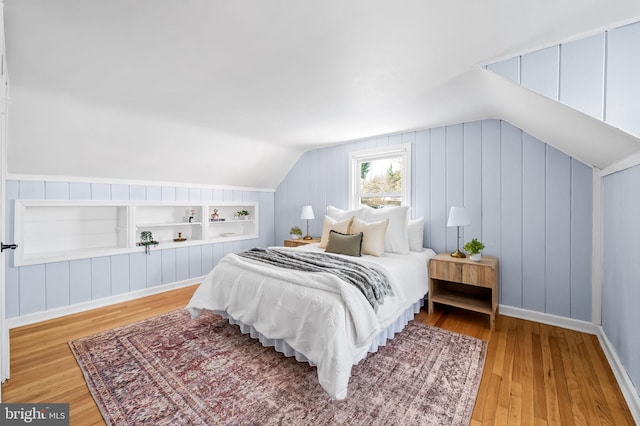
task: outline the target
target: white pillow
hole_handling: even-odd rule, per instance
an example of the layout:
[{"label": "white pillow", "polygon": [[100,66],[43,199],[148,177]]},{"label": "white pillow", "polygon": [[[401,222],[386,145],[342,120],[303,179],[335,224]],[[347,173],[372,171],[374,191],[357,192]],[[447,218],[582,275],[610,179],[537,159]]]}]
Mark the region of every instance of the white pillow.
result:
[{"label": "white pillow", "polygon": [[408,221],[409,207],[405,206],[388,207],[379,209],[375,209],[365,206],[362,213],[361,219],[367,222],[374,222],[389,219],[389,224],[387,228],[385,240],[385,251],[401,254],[409,254]]},{"label": "white pillow", "polygon": [[409,246],[411,251],[423,251],[423,245],[424,219],[425,218],[421,217],[413,220],[409,220],[408,227]]},{"label": "white pillow", "polygon": [[337,221],[328,216],[324,217],[323,229],[319,246],[321,248],[326,248],[331,230],[344,234],[348,234],[352,222],[352,218],[340,221]]},{"label": "white pillow", "polygon": [[384,254],[385,242],[385,236],[389,222],[389,219],[376,222],[365,222],[357,218],[353,218],[351,229],[351,234],[363,233],[361,252],[364,254],[368,254],[376,256],[381,256]]},{"label": "white pillow", "polygon": [[345,210],[339,209],[333,206],[328,206],[326,211],[326,215],[333,219],[338,220],[342,220],[354,217],[360,217],[362,213],[363,208],[352,210]]}]

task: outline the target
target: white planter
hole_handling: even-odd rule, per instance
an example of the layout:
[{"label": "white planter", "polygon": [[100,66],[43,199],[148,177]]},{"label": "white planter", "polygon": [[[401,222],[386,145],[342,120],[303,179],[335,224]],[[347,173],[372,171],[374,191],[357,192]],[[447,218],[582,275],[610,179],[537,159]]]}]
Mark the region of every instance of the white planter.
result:
[{"label": "white planter", "polygon": [[474,254],[469,256],[469,259],[472,261],[480,261],[481,259],[481,253],[477,253],[479,254]]},{"label": "white planter", "polygon": [[295,234],[290,234],[290,236],[292,240],[296,240],[300,238],[300,236]]}]

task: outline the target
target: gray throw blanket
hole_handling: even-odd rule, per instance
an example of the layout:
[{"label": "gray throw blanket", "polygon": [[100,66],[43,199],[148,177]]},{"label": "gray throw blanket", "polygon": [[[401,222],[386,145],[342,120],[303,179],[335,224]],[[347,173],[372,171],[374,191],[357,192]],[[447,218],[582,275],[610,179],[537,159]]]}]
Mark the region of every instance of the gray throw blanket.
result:
[{"label": "gray throw blanket", "polygon": [[259,261],[279,267],[291,269],[299,271],[331,273],[344,281],[357,287],[366,298],[376,312],[385,297],[393,294],[388,277],[382,271],[336,256],[320,253],[300,251],[289,251],[265,248],[255,248],[237,254],[242,257]]}]

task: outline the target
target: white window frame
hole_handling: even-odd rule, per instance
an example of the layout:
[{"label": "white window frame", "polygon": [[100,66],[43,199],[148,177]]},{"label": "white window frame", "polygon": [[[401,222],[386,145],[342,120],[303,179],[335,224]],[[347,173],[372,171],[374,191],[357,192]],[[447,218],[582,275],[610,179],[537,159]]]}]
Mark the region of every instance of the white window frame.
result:
[{"label": "white window frame", "polygon": [[360,182],[361,171],[359,164],[366,161],[397,157],[402,157],[402,189],[401,206],[411,206],[411,144],[400,144],[352,152],[349,153],[349,209],[356,209],[361,207],[360,202],[361,189]]}]

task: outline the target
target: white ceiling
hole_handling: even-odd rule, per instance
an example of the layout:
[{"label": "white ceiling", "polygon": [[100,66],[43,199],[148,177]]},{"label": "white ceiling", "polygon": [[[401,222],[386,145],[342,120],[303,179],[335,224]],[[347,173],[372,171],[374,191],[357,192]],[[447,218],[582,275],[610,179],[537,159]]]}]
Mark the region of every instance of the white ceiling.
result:
[{"label": "white ceiling", "polygon": [[[187,179],[196,182],[275,187],[297,156],[306,149],[370,136],[485,118],[506,118],[535,136],[550,133],[527,121],[526,103],[510,114],[512,106],[504,107],[513,84],[494,81],[479,66],[638,20],[640,7],[638,0],[442,1],[341,1],[87,0],[4,0],[8,69],[14,99],[22,92],[77,100],[77,102],[206,129],[223,136],[210,138],[211,147],[235,141],[252,141],[273,147],[287,159],[281,164],[272,166],[271,175],[248,179],[208,182],[196,175]],[[28,131],[16,130],[13,143],[10,126],[9,171],[13,153],[17,172],[32,172],[19,157],[26,148],[12,150],[12,144],[29,142]],[[134,173],[117,170],[122,177],[145,178]],[[43,172],[64,174],[66,169],[51,169]],[[20,125],[27,126],[26,111]],[[66,174],[84,173],[70,168]],[[91,138],[84,138],[82,143],[91,144]],[[583,156],[598,158],[598,153]]]}]

